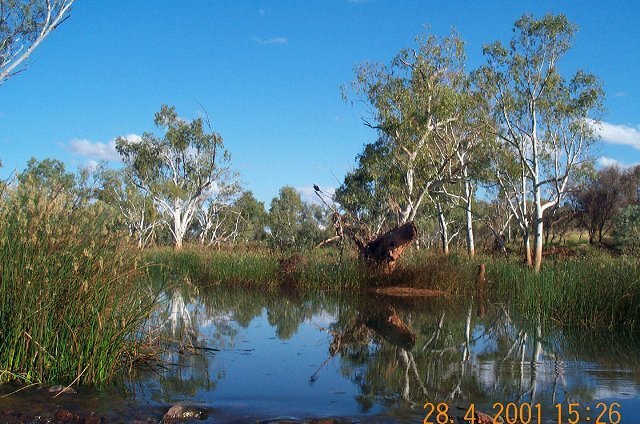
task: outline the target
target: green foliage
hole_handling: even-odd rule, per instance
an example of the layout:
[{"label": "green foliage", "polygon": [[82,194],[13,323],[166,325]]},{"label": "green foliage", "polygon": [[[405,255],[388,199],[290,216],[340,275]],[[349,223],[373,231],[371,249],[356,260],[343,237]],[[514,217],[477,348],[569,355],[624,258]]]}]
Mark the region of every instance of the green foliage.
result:
[{"label": "green foliage", "polygon": [[27,168],[18,177],[18,181],[23,184],[28,183],[32,184],[40,190],[49,190],[50,194],[61,192],[71,192],[75,186],[75,178],[74,174],[67,172],[64,163],[58,160],[49,158],[39,161],[32,157],[27,164]]},{"label": "green foliage", "polygon": [[67,171],[64,163],[58,160],[49,158],[39,161],[32,157],[27,163],[27,167],[22,173],[18,174],[17,179],[19,183],[25,186],[29,186],[34,190],[39,191],[49,197],[54,198],[62,194],[72,199],[72,207],[75,208],[85,204],[94,198],[96,194],[95,182],[96,170],[86,169],[82,169],[76,174]]},{"label": "green foliage", "polygon": [[351,84],[354,91],[371,109],[374,121],[365,123],[378,131],[378,141],[366,147],[364,153],[359,156],[359,169],[348,174],[339,193],[347,209],[354,209],[354,202],[369,202],[360,206],[362,218],[375,220],[366,224],[374,225],[381,215],[394,214],[397,222],[414,220],[429,192],[441,189],[442,185],[455,181],[462,167],[454,163],[456,154],[478,138],[476,132],[463,127],[469,111],[481,109],[470,107],[472,98],[464,65],[465,58],[464,43],[456,32],[441,38],[430,34],[424,37],[417,37],[417,49],[403,49],[388,65],[364,63],[356,69],[356,80]]},{"label": "green foliage", "polygon": [[487,277],[494,292],[493,297],[503,302],[509,302],[516,311],[531,318],[541,316],[546,320],[552,320],[561,325],[572,326],[578,325],[591,328],[596,327],[637,326],[640,301],[640,270],[638,262],[634,258],[597,255],[562,260],[548,261],[538,274],[532,272],[517,261],[501,259],[487,264]]},{"label": "green foliage", "polygon": [[76,379],[79,384],[104,382],[128,365],[135,355],[135,334],[153,302],[134,281],[138,274],[137,258],[121,244],[122,235],[114,230],[113,216],[99,204],[74,209],[72,199],[64,192],[53,198],[28,184],[22,184],[7,194],[0,207],[0,348],[0,381],[15,380],[26,382],[69,383]]},{"label": "green foliage", "polygon": [[268,216],[263,202],[259,202],[253,195],[252,191],[246,191],[234,202],[233,209],[241,215],[241,219],[238,230],[238,239],[245,242],[258,241],[263,241],[266,237],[265,229],[268,224]]},{"label": "green foliage", "polygon": [[281,250],[298,249],[306,249],[314,246],[326,239],[326,233],[321,227],[326,227],[326,213],[320,206],[303,202],[300,195],[293,187],[287,186],[280,189],[279,196],[272,200],[268,218],[270,234],[269,239],[271,246]]},{"label": "green foliage", "polygon": [[[178,116],[174,107],[162,105],[161,110],[155,114],[154,124],[166,133],[161,137],[145,132],[140,140],[131,140],[121,137],[116,140],[116,149],[123,158],[129,174],[135,185],[150,195],[158,207],[169,217],[170,227],[175,244],[179,248],[200,206],[212,196],[214,191],[223,189],[228,179],[232,177],[229,172],[230,155],[224,146],[222,137],[211,130],[209,122],[200,118],[188,121]],[[209,132],[204,131],[207,125]]]},{"label": "green foliage", "polygon": [[389,204],[390,197],[399,191],[402,183],[401,177],[393,168],[393,163],[388,160],[392,153],[393,146],[386,137],[381,137],[376,142],[365,145],[363,152],[357,156],[358,165],[356,169],[347,173],[342,184],[336,189],[335,198],[338,203],[361,222],[368,226],[368,234],[363,238],[367,239],[378,233],[379,228],[387,221],[397,221]]},{"label": "green foliage", "polygon": [[618,248],[625,253],[636,256],[640,256],[640,205],[636,204],[627,207],[615,218],[613,233],[612,235],[615,243]]},{"label": "green foliage", "polygon": [[225,161],[229,159],[229,154],[224,148],[222,137],[214,132],[206,134],[204,121],[200,118],[189,122],[178,116],[174,107],[162,105],[161,110],[155,114],[154,124],[166,133],[161,138],[151,133],[144,133],[141,140],[130,140],[119,136],[116,142],[116,148],[127,164],[132,167],[133,174],[140,185],[148,188],[152,194],[173,199],[187,199],[196,192],[210,188],[216,172],[221,170],[217,165],[216,160]]}]

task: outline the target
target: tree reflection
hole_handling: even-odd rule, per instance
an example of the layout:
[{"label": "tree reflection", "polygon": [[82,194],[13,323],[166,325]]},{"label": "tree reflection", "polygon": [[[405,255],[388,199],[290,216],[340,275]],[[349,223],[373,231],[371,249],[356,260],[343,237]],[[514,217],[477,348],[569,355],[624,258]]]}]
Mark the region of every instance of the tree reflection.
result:
[{"label": "tree reflection", "polygon": [[[265,319],[279,340],[295,339],[302,325],[327,333],[326,356],[306,376],[310,385],[316,388],[321,378],[336,378],[329,363],[337,363],[339,374],[357,387],[355,398],[363,414],[377,406],[420,409],[425,402],[445,402],[465,408],[471,403],[490,410],[494,402],[539,403],[551,408],[557,402],[597,400],[600,393],[594,377],[576,372],[576,358],[613,367],[622,364],[640,374],[636,359],[640,348],[629,335],[612,341],[586,342],[583,330],[558,329],[541,316],[531,320],[515,317],[506,305],[491,305],[486,299],[469,299],[463,303],[442,299],[398,299],[357,295],[346,297],[294,292],[271,293],[247,290],[233,290],[183,284],[165,292],[165,305],[155,314],[157,329],[163,334],[166,351],[163,357],[164,365],[158,372],[157,400],[173,400],[195,396],[199,389],[213,390],[226,373],[225,364],[217,359],[222,352],[234,352],[238,345],[237,338],[258,319]],[[261,340],[251,340],[252,346],[260,347]],[[314,324],[322,316],[322,325]],[[609,375],[614,381],[619,376]]]}]

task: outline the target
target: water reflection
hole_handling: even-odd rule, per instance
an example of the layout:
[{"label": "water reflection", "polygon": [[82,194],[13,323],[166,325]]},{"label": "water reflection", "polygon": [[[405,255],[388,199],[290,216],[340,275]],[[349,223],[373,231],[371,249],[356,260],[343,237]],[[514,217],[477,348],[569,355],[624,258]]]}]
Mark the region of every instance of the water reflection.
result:
[{"label": "water reflection", "polygon": [[506,305],[490,305],[485,299],[458,303],[436,299],[400,299],[358,296],[335,297],[325,294],[271,293],[243,290],[232,291],[215,287],[202,289],[186,284],[166,293],[164,307],[158,310],[150,326],[161,332],[168,347],[164,359],[166,366],[151,373],[141,373],[132,384],[143,398],[160,403],[195,400],[213,407],[258,417],[285,415],[312,416],[355,416],[363,414],[383,415],[400,422],[422,418],[424,402],[447,402],[453,409],[474,403],[478,409],[491,412],[494,402],[540,403],[548,420],[554,418],[555,404],[572,401],[587,407],[600,400],[620,402],[623,406],[623,422],[632,422],[639,411],[639,351],[636,336],[602,331],[590,333],[583,329],[561,331],[541,318],[529,322],[515,317]]}]

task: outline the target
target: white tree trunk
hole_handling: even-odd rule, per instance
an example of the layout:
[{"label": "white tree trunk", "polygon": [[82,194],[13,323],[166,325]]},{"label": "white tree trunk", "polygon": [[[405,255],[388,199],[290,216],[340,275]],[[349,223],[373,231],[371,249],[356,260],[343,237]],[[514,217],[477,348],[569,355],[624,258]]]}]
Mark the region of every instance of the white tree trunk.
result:
[{"label": "white tree trunk", "polygon": [[470,257],[475,257],[475,248],[473,228],[472,203],[472,188],[471,183],[468,178],[466,168],[465,168],[464,172],[465,182],[466,222],[467,249]]},{"label": "white tree trunk", "polygon": [[449,241],[450,243],[448,232],[447,223],[439,200],[436,205],[438,217],[438,221],[440,226],[440,230],[442,245],[442,250],[444,255],[448,257],[449,251]]},{"label": "white tree trunk", "polygon": [[174,237],[174,248],[179,251],[183,245],[183,241],[186,231],[184,219],[181,208],[179,206],[177,201],[176,201],[174,213],[174,224],[172,233]]},{"label": "white tree trunk", "polygon": [[527,180],[525,172],[523,168],[522,177],[522,207],[521,205],[522,213],[520,219],[521,223],[520,223],[523,239],[523,244],[525,259],[528,266],[531,267],[533,264],[532,260],[530,244],[529,223],[527,216]]},{"label": "white tree trunk", "polygon": [[534,256],[534,267],[535,272],[539,272],[541,268],[543,247],[543,227],[544,223],[543,218],[543,210],[541,200],[540,188],[538,187],[535,191],[535,201],[534,240],[535,255]]}]

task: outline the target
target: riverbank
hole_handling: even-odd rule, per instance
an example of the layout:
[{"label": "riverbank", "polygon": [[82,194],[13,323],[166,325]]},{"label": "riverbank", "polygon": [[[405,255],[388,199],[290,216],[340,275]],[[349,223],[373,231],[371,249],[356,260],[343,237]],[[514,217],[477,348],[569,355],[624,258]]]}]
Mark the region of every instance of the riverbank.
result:
[{"label": "riverbank", "polygon": [[[345,292],[355,292],[371,288],[392,286],[425,289],[438,293],[454,301],[474,297],[494,303],[508,303],[520,314],[531,316],[543,316],[560,325],[570,325],[614,327],[634,327],[639,323],[640,301],[640,267],[637,258],[590,252],[583,255],[547,259],[540,273],[536,274],[522,264],[519,258],[480,256],[470,259],[463,254],[453,253],[448,258],[432,251],[411,249],[404,254],[396,270],[391,275],[380,275],[361,263],[353,253],[346,253],[341,257],[339,251],[332,249],[320,249],[303,254],[285,255],[266,250],[217,250],[191,246],[178,251],[168,248],[158,248],[147,251],[145,256],[155,280],[180,279],[188,278],[192,283],[203,286],[214,285],[254,288],[260,290],[315,290]],[[485,266],[484,280],[479,284],[477,276],[480,264]]]}]

